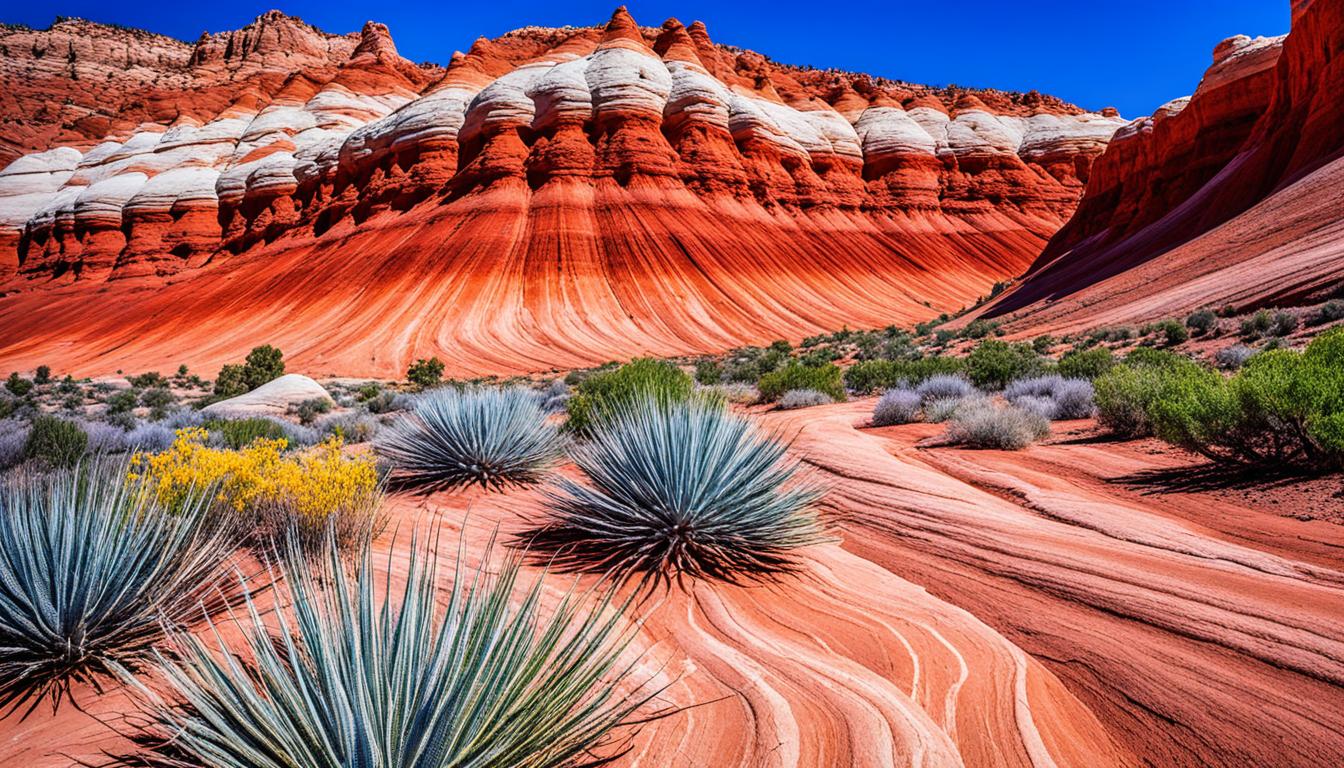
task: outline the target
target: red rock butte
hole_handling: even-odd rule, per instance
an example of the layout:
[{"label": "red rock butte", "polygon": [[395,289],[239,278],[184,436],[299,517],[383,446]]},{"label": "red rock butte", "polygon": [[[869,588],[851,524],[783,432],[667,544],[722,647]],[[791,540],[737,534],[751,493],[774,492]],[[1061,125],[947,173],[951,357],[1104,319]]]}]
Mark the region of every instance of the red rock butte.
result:
[{"label": "red rock butte", "polygon": [[517,30],[454,55],[446,69],[402,60],[386,28],[370,21],[360,33],[335,37],[274,11],[236,32],[203,35],[194,45],[143,32],[63,19],[46,30],[0,29],[4,168],[0,177],[0,360],[20,369],[43,363],[84,374],[190,365],[208,370],[267,341],[281,346],[296,367],[313,372],[400,375],[413,358],[438,354],[456,375],[573,368],[636,355],[706,351],[850,327],[919,321],[970,304],[996,281],[1022,273],[1074,210],[1095,159],[1123,121],[1112,112],[1093,114],[1040,94],[935,88],[836,71],[796,68],[711,42],[703,23],[639,27],[622,7],[604,27]]},{"label": "red rock butte", "polygon": [[1200,308],[1228,306],[1240,311],[1266,306],[1312,303],[1339,294],[1344,283],[1344,83],[1344,3],[1328,0],[1295,0],[1290,34],[1275,38],[1230,37],[1213,50],[1213,61],[1193,96],[1172,101],[1150,116],[1120,129],[1093,168],[1086,193],[1075,215],[1053,238],[1018,286],[982,311],[990,315],[1014,314],[1008,327],[1023,332],[1065,332],[1108,324],[1172,317]]}]

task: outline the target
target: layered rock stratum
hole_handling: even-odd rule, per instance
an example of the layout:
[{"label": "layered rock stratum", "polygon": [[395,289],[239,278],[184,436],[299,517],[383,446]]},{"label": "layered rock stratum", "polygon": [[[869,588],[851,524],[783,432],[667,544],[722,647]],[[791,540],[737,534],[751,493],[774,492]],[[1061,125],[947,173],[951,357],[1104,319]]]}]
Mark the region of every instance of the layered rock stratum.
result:
[{"label": "layered rock stratum", "polygon": [[1052,239],[1018,286],[984,310],[992,316],[1016,311],[1015,327],[1033,331],[1079,329],[1111,323],[1166,317],[1207,306],[1243,309],[1309,302],[1340,294],[1344,277],[1344,100],[1344,4],[1327,0],[1295,0],[1290,34],[1275,38],[1232,37],[1215,46],[1212,63],[1193,96],[1169,102],[1151,116],[1122,127],[1093,167],[1085,195],[1073,217]]},{"label": "layered rock stratum", "polygon": [[276,343],[307,370],[394,375],[415,357],[438,353],[455,373],[498,373],[579,366],[634,354],[709,350],[853,325],[877,326],[926,318],[973,301],[995,281],[1020,273],[1073,211],[1095,159],[1122,122],[1117,115],[1089,113],[1043,94],[927,87],[851,73],[784,66],[756,53],[714,44],[702,23],[639,27],[622,7],[604,27],[518,30],[457,53],[445,69],[404,61],[383,26],[369,22],[358,35],[334,36],[272,11],[237,32],[202,36],[196,44],[78,21],[62,21],[43,31],[10,28],[0,32],[8,165],[0,174],[0,356],[20,366],[42,362],[80,370],[224,363],[260,341]]}]

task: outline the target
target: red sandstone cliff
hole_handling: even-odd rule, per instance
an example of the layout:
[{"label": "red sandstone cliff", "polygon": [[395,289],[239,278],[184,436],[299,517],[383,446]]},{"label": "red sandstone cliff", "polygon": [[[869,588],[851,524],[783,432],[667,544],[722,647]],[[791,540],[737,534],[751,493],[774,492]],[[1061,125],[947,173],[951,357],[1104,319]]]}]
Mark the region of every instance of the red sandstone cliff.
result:
[{"label": "red sandstone cliff", "polygon": [[1340,289],[1344,271],[1344,101],[1344,5],[1326,0],[1295,1],[1290,35],[1273,39],[1230,38],[1214,48],[1214,61],[1193,97],[1172,102],[1153,115],[1122,128],[1093,167],[1087,190],[1074,216],[1053,238],[1018,286],[985,309],[988,315],[1016,312],[1020,328],[1078,328],[1179,314],[1203,306],[1231,304],[1241,309],[1319,299]]},{"label": "red sandstone cliff", "polygon": [[[1095,158],[1121,121],[1113,114],[1090,114],[1042,94],[938,89],[841,72],[793,68],[712,43],[703,24],[640,27],[620,8],[605,27],[519,30],[495,40],[480,39],[441,72],[400,59],[385,28],[370,22],[360,35],[335,37],[273,12],[239,32],[203,36],[194,47],[155,36],[69,21],[44,32],[6,30],[0,43],[27,50],[74,49],[72,69],[30,52],[0,65],[19,86],[6,114],[25,114],[27,103],[75,92],[70,114],[21,120],[12,151],[27,151],[0,174],[0,321],[8,324],[0,355],[21,362],[60,347],[73,365],[111,365],[100,350],[111,336],[133,339],[117,351],[160,366],[182,351],[150,341],[164,324],[187,319],[204,341],[192,351],[209,365],[264,337],[337,368],[395,372],[411,356],[433,353],[455,358],[461,370],[501,371],[582,364],[642,351],[685,352],[839,327],[909,321],[963,305],[996,280],[1020,272],[1074,208]],[[118,39],[126,61],[99,61],[72,40]],[[358,333],[343,315],[372,315]],[[90,96],[83,83],[102,77],[108,84]]]}]

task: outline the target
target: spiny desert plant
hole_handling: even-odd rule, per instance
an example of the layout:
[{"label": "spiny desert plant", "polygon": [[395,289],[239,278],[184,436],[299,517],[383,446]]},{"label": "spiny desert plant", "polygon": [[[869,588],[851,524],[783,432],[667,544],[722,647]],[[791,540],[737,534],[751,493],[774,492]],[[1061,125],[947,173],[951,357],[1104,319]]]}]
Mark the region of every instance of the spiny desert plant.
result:
[{"label": "spiny desert plant", "polygon": [[600,764],[619,748],[623,729],[654,694],[644,685],[626,685],[633,668],[619,661],[632,635],[622,628],[624,607],[570,592],[551,611],[544,610],[541,578],[521,588],[519,558],[513,555],[497,566],[489,557],[472,573],[458,560],[451,590],[438,587],[437,552],[412,542],[406,581],[396,602],[367,553],[352,577],[333,552],[325,572],[312,571],[302,558],[290,558],[283,589],[291,608],[276,613],[274,633],[248,595],[241,641],[224,641],[220,633],[175,636],[175,654],[158,654],[159,674],[171,696],[164,699],[139,685],[149,726],[138,740],[165,764],[245,768],[290,768],[294,766],[490,767],[545,768]]},{"label": "spiny desert plant", "polygon": [[375,450],[393,463],[393,485],[431,491],[455,489],[472,484],[495,490],[538,482],[563,453],[564,442],[554,425],[549,424],[536,393],[522,388],[471,388],[463,390],[449,387],[432,390],[418,398],[411,412],[378,436]]},{"label": "spiny desert plant", "polygon": [[207,516],[201,492],[173,513],[160,507],[141,486],[126,483],[125,464],[102,462],[48,475],[17,478],[0,487],[0,626],[0,707],[49,697],[55,706],[78,681],[98,684],[102,678],[135,666],[161,637],[165,628],[196,620],[224,600],[225,565],[234,550],[233,534]]},{"label": "spiny desert plant", "polygon": [[918,392],[906,389],[892,389],[884,393],[875,406],[871,419],[871,424],[876,427],[918,422],[923,399]]},{"label": "spiny desert plant", "polygon": [[749,421],[714,404],[701,401],[668,402],[646,397],[623,408],[572,455],[590,482],[584,485],[564,478],[550,494],[551,517],[518,540],[561,569],[603,572],[620,581],[640,574],[640,589],[684,576],[738,581],[757,579],[797,568],[794,550],[822,539],[812,504],[820,497],[818,489],[795,481],[799,462],[786,458],[786,444],[756,431]]},{"label": "spiny desert plant", "polygon": [[799,409],[834,403],[833,399],[825,393],[810,389],[796,389],[785,392],[779,401],[778,408],[785,410]]}]

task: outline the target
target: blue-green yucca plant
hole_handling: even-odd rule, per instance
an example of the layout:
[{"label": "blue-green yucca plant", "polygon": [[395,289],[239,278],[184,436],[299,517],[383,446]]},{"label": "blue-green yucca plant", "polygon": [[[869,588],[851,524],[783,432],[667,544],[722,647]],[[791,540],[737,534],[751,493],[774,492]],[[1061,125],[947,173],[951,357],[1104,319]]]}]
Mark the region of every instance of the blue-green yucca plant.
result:
[{"label": "blue-green yucca plant", "polygon": [[236,550],[237,536],[209,513],[204,492],[175,514],[157,507],[146,487],[128,482],[124,462],[94,462],[57,473],[15,478],[0,487],[0,707],[19,707],[31,699],[34,707],[46,696],[57,706],[77,682],[99,685],[102,679],[135,668],[169,627],[199,620],[205,612],[222,606],[231,593],[224,585],[235,583],[224,566]]},{"label": "blue-green yucca plant", "polygon": [[393,463],[392,487],[417,488],[426,491],[449,490],[476,483],[497,491],[509,486],[537,482],[563,454],[564,442],[556,427],[549,423],[536,393],[522,388],[471,388],[463,390],[449,387],[432,390],[418,398],[410,414],[377,437],[376,450]]},{"label": "blue-green yucca plant", "polygon": [[561,569],[607,573],[620,582],[639,574],[641,589],[684,576],[713,578],[734,582],[758,579],[797,568],[794,550],[824,539],[813,505],[821,495],[817,487],[795,481],[799,462],[787,458],[784,442],[758,432],[749,421],[711,400],[670,401],[664,398],[644,398],[624,407],[596,430],[590,441],[575,448],[573,458],[591,482],[585,485],[562,478],[550,493],[551,516],[516,540]]},{"label": "blue-green yucca plant", "polygon": [[283,589],[290,606],[268,623],[247,594],[243,653],[216,633],[212,642],[185,633],[158,659],[168,697],[162,698],[139,684],[150,726],[137,740],[150,751],[136,759],[155,765],[207,765],[216,768],[343,768],[363,766],[386,768],[534,768],[600,764],[599,753],[620,749],[633,715],[657,692],[627,681],[633,666],[619,662],[635,626],[623,624],[624,605],[571,591],[549,612],[542,607],[542,578],[519,589],[520,558],[512,554],[496,567],[488,553],[474,572],[464,568],[460,551],[451,590],[437,588],[436,549],[411,542],[406,584],[394,602],[391,580],[372,567],[367,549],[353,576],[348,574],[333,547],[327,567],[314,572],[301,556],[288,558]]}]

